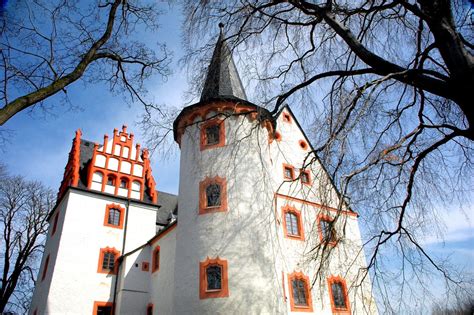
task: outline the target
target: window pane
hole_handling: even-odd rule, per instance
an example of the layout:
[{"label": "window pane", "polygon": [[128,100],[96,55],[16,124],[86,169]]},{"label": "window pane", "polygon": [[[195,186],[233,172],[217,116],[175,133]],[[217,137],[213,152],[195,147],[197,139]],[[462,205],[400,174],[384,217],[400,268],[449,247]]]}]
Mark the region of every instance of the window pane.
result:
[{"label": "window pane", "polygon": [[125,180],[121,180],[120,184],[120,188],[127,188],[128,184],[127,186],[127,181]]},{"label": "window pane", "polygon": [[297,215],[293,213],[289,212],[288,211],[285,215],[286,225],[287,233],[290,235],[294,235],[299,236],[298,221]]},{"label": "window pane", "polygon": [[292,179],[293,179],[293,173],[291,168],[285,167],[285,178]]},{"label": "window pane", "polygon": [[219,131],[220,129],[219,125],[214,125],[206,128],[206,137],[207,141],[206,143],[207,145],[211,145],[219,143]]},{"label": "window pane", "polygon": [[305,287],[305,283],[304,281],[299,279],[296,279],[292,281],[292,285],[294,304],[297,305],[308,305],[307,300]]},{"label": "window pane", "polygon": [[220,266],[210,266],[206,268],[207,286],[207,290],[220,290],[221,288],[221,276],[222,270]]},{"label": "window pane", "polygon": [[341,283],[336,282],[331,285],[333,299],[334,303],[337,308],[346,308],[346,301],[345,303],[343,288]]},{"label": "window pane", "polygon": [[207,207],[221,206],[221,196],[220,186],[217,184],[212,184],[208,186],[207,185],[206,191],[207,203]]},{"label": "window pane", "polygon": [[113,177],[108,177],[107,180],[107,185],[109,185],[114,186],[115,184],[115,178]]},{"label": "window pane", "polygon": [[97,309],[97,315],[112,315],[112,307],[110,306],[99,306]]},{"label": "window pane", "polygon": [[301,179],[303,183],[309,183],[309,177],[307,173],[306,172],[302,172],[301,175]]},{"label": "window pane", "polygon": [[109,210],[108,223],[113,225],[118,226],[120,225],[120,210],[118,209],[113,208]]},{"label": "window pane", "polygon": [[336,237],[332,222],[326,221],[327,220],[322,220],[321,223],[321,228],[324,242],[325,241],[335,241]]},{"label": "window pane", "polygon": [[115,259],[115,254],[111,252],[106,252],[105,254],[104,252],[104,257],[102,265],[102,269],[108,270],[112,270],[114,269]]}]

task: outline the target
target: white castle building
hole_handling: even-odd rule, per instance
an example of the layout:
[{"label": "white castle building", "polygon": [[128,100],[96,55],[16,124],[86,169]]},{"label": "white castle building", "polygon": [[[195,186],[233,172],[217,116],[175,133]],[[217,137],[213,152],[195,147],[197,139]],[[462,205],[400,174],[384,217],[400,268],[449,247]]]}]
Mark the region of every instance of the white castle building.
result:
[{"label": "white castle building", "polygon": [[50,215],[50,226],[40,270],[29,314],[293,314],[300,313],[329,314],[377,314],[377,308],[372,295],[370,278],[365,272],[366,265],[358,224],[358,217],[341,198],[324,168],[312,151],[311,145],[289,107],[285,107],[274,117],[265,109],[248,101],[230,52],[221,33],[213,55],[200,101],[183,109],[174,122],[174,137],[181,150],[178,196],[156,191],[148,151],[141,149],[125,126],[99,144],[82,139],[81,131],[76,132],[59,192],[56,206]]}]

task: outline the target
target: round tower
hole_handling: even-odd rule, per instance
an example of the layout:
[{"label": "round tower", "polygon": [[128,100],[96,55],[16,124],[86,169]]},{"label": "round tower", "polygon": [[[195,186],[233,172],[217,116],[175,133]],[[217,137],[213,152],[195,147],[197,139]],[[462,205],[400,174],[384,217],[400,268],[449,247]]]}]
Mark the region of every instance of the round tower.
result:
[{"label": "round tower", "polygon": [[268,143],[273,139],[273,125],[268,111],[248,101],[229,49],[221,32],[210,63],[200,102],[184,108],[174,123],[174,136],[181,149],[176,256],[175,265],[174,314],[195,313],[219,314],[224,313],[283,313],[281,274],[276,271],[275,245],[277,236],[272,207],[274,196],[270,177],[271,162]]}]

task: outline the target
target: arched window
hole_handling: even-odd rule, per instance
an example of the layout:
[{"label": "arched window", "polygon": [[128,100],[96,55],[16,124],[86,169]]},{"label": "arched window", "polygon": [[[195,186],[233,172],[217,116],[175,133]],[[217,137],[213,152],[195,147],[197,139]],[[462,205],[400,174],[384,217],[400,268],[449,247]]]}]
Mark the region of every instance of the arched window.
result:
[{"label": "arched window", "polygon": [[120,254],[121,253],[114,248],[110,248],[106,247],[108,248],[100,248],[99,263],[98,272],[101,273],[105,273],[116,274],[117,272],[117,266],[116,262]]},{"label": "arched window", "polygon": [[347,293],[347,289],[346,284],[344,279],[340,277],[335,277],[333,276],[328,279],[329,292],[333,313],[344,314],[350,314],[350,305]]},{"label": "arched window", "polygon": [[296,272],[288,275],[290,295],[290,301],[291,311],[300,312],[313,312],[312,304],[312,300],[310,288],[309,279],[307,276],[300,272]]},{"label": "arched window", "polygon": [[100,191],[102,190],[103,176],[102,172],[99,172],[97,171],[93,173],[92,178],[91,189]]},{"label": "arched window", "polygon": [[200,193],[199,214],[202,214],[214,212],[222,212],[227,210],[226,185],[225,179],[218,177],[212,178],[206,178],[204,181],[200,182]]},{"label": "arched window", "polygon": [[133,181],[131,187],[131,193],[130,197],[136,199],[140,199],[141,197],[141,183],[137,181]]},{"label": "arched window", "polygon": [[304,240],[304,234],[302,221],[301,214],[296,208],[290,206],[286,206],[282,208],[283,223],[284,233],[286,237],[300,240]]},{"label": "arched window", "polygon": [[111,175],[108,175],[107,177],[107,181],[106,185],[113,186],[115,186],[115,176]]},{"label": "arched window", "polygon": [[200,299],[213,298],[217,298],[228,297],[229,292],[228,291],[227,260],[222,260],[218,257],[215,259],[211,259],[207,258],[205,262],[200,262]]},{"label": "arched window", "polygon": [[120,181],[120,185],[119,187],[123,189],[128,189],[128,180],[126,179],[121,179]]}]

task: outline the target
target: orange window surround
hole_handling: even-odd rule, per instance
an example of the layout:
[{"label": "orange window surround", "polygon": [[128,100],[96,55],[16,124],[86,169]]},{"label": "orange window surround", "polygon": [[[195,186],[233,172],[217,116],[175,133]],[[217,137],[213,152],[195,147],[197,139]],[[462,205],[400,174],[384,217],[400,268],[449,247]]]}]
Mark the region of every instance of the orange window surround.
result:
[{"label": "orange window surround", "polygon": [[149,271],[149,262],[142,262],[142,271]]},{"label": "orange window surround", "polygon": [[310,185],[312,184],[311,179],[310,171],[308,170],[300,170],[300,179],[303,184]]},{"label": "orange window surround", "polygon": [[[227,211],[227,194],[226,189],[227,187],[225,178],[221,178],[217,176],[212,178],[207,178],[199,183],[199,214],[204,214],[218,212],[223,212]],[[219,188],[219,197],[220,199],[218,205],[209,205],[208,201],[210,197],[207,195],[211,192],[209,188],[215,188],[216,184]]]},{"label": "orange window surround", "polygon": [[121,252],[114,248],[107,247],[105,248],[101,248],[99,254],[98,270],[96,271],[99,273],[113,274],[117,274],[118,268],[118,264],[117,262]]},{"label": "orange window surround", "polygon": [[[118,204],[109,204],[105,206],[107,207],[106,208],[104,220],[104,226],[120,229],[123,229],[124,220],[125,208]],[[117,217],[118,214],[118,218]]]},{"label": "orange window surround", "polygon": [[113,314],[114,305],[113,302],[94,301],[93,311],[93,315],[104,314]]},{"label": "orange window surround", "polygon": [[332,276],[328,278],[328,289],[331,302],[331,306],[333,314],[344,315],[351,314],[350,303],[347,292],[347,288],[345,280],[341,277],[337,276]]},{"label": "orange window surround", "polygon": [[290,307],[291,311],[296,312],[313,312],[312,300],[309,277],[300,272],[294,272],[288,275],[288,281],[290,300]]},{"label": "orange window surround", "polygon": [[[213,148],[222,147],[225,145],[225,125],[224,120],[217,118],[204,122],[200,127],[200,151]],[[211,134],[215,135],[212,139],[210,138]]]},{"label": "orange window surround", "polygon": [[[199,293],[200,299],[215,298],[223,298],[229,296],[228,281],[228,269],[227,260],[223,260],[218,257],[215,259],[211,259],[207,257],[206,261],[200,262],[200,270],[199,285],[200,291]],[[215,267],[220,268],[220,289],[208,289],[209,285],[208,280],[208,268],[212,268]]]},{"label": "orange window surround", "polygon": [[282,208],[283,227],[284,231],[284,236],[288,238],[293,239],[304,241],[304,230],[303,228],[301,212],[295,208],[287,205]]},{"label": "orange window surround", "polygon": [[283,164],[283,178],[286,180],[293,180],[295,179],[295,175],[294,168],[292,165],[287,164]]}]

